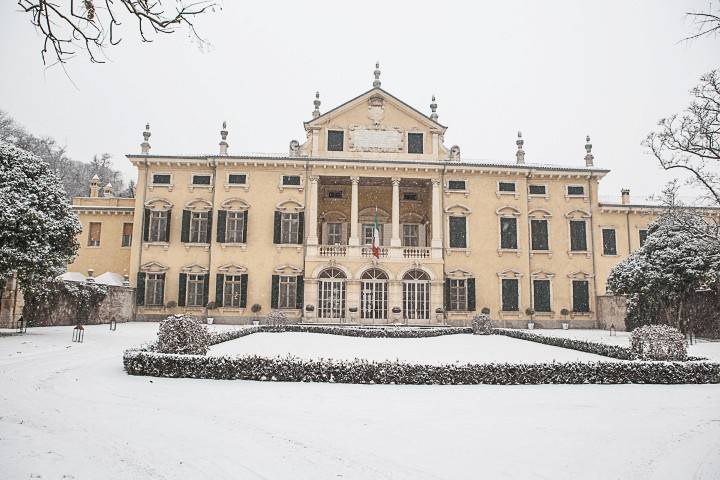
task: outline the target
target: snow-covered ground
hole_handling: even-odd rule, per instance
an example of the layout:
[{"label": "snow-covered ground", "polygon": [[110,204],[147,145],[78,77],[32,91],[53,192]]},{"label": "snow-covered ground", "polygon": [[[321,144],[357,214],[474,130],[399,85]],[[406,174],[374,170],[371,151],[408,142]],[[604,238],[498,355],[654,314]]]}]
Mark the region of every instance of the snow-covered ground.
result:
[{"label": "snow-covered ground", "polygon": [[405,386],[252,382],[133,377],[122,370],[122,350],[153,339],[158,324],[119,324],[117,332],[109,332],[106,326],[88,326],[84,344],[71,344],[71,327],[35,328],[23,336],[0,337],[0,479],[312,479],[531,479],[720,479],[720,385],[675,385]]},{"label": "snow-covered ground", "polygon": [[[554,329],[539,329],[532,332],[542,335],[557,337],[578,339],[601,343],[630,347],[630,332],[616,332],[616,335],[611,336],[609,331],[594,329],[572,329],[568,330]],[[720,362],[720,341],[714,341],[702,339],[698,339],[696,343],[688,347],[688,355],[706,358],[711,361]]]},{"label": "snow-covered ground", "polygon": [[273,357],[290,355],[306,359],[320,359],[351,360],[357,358],[376,361],[393,360],[413,363],[432,364],[501,362],[520,363],[563,361],[616,361],[607,357],[500,336],[453,335],[425,338],[363,338],[321,334],[297,333],[258,333],[210,347],[210,355],[232,355],[251,354]]}]

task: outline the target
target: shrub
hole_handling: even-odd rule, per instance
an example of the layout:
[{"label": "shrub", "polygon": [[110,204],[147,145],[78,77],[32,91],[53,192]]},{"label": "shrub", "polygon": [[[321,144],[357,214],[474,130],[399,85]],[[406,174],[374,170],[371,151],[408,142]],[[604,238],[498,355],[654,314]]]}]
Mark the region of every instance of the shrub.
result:
[{"label": "shrub", "polygon": [[277,310],[272,310],[267,316],[266,320],[268,325],[275,327],[279,327],[287,325],[289,321],[285,313],[281,311]]},{"label": "shrub", "polygon": [[168,317],[160,323],[157,343],[154,349],[160,353],[203,355],[207,353],[210,342],[210,337],[205,327],[195,318],[182,315],[173,315]]},{"label": "shrub", "polygon": [[673,327],[666,325],[646,325],[634,329],[631,334],[631,349],[639,358],[651,360],[687,360],[687,350],[684,336],[680,331]]},{"label": "shrub", "polygon": [[483,314],[489,315],[491,313],[490,308],[486,307],[483,307],[481,311],[482,315]]},{"label": "shrub", "polygon": [[492,334],[492,322],[489,315],[485,313],[481,313],[481,314],[474,316],[472,320],[472,326],[473,334],[480,335],[488,335]]}]

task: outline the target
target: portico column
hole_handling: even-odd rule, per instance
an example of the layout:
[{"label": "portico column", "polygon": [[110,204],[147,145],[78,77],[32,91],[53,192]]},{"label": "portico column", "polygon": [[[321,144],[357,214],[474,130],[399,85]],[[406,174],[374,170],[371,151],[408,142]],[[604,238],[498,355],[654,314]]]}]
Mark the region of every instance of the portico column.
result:
[{"label": "portico column", "polygon": [[318,186],[319,176],[309,176],[310,185],[310,189],[308,201],[308,230],[307,245],[318,245],[318,234],[317,229],[318,221]]},{"label": "portico column", "polygon": [[431,248],[442,248],[442,240],[441,236],[442,228],[441,190],[441,183],[439,179],[432,179],[432,233]]},{"label": "portico column", "polygon": [[355,246],[359,245],[358,230],[358,195],[359,183],[360,177],[354,176],[350,177],[351,183],[351,206],[350,231],[349,246]]},{"label": "portico column", "polygon": [[391,247],[401,247],[400,234],[400,224],[399,220],[400,216],[399,187],[400,181],[401,179],[397,177],[392,177],[392,226]]}]

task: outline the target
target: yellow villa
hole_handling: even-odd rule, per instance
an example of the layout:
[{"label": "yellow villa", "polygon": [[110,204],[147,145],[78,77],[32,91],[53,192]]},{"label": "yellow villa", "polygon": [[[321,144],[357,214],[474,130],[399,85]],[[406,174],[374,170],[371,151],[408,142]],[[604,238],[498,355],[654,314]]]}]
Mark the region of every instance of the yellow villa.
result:
[{"label": "yellow villa", "polygon": [[376,67],[372,89],[323,114],[317,93],[311,118],[304,123],[306,141],[291,140],[287,154],[231,154],[224,123],[217,154],[185,155],[151,153],[149,125],[139,154],[126,155],[138,171],[136,199],[112,198],[112,190],[93,180],[90,197],[73,199],[82,223],[79,254],[69,271],[125,274],[135,290],[137,319],[158,319],[173,313],[207,314],[222,323],[246,323],[277,308],[304,322],[378,324],[465,325],[486,306],[494,319],[508,326],[525,326],[529,320],[552,327],[567,317],[574,326],[596,327],[619,319],[606,308],[605,283],[612,266],[639,246],[658,208],[631,204],[626,190],[617,203],[600,203],[597,186],[609,170],[595,167],[589,137],[576,167],[526,163],[522,136],[518,134],[514,162],[483,163],[464,159],[458,146],[444,145],[445,126],[440,123],[434,98],[428,116],[381,88],[380,71]]}]

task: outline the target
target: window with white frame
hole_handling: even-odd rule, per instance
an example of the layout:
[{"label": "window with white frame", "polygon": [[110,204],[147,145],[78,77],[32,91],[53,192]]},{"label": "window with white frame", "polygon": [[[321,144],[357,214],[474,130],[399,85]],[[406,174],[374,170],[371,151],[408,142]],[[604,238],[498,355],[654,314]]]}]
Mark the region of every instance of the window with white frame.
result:
[{"label": "window with white frame", "polygon": [[467,232],[466,217],[462,216],[450,216],[449,220],[450,248],[467,248]]},{"label": "window with white frame", "polygon": [[167,231],[168,211],[150,211],[149,229],[148,242],[168,242]]},{"label": "window with white frame", "polygon": [[531,248],[535,251],[545,251],[549,250],[548,220],[544,219],[531,219],[530,225],[531,227]]},{"label": "window with white frame", "polygon": [[123,223],[123,228],[121,242],[121,247],[130,247],[132,243],[133,223],[125,222],[127,223]]},{"label": "window with white frame", "polygon": [[187,274],[187,298],[186,305],[190,307],[202,307],[203,305],[204,296],[205,274]]},{"label": "window with white frame", "polygon": [[500,228],[501,232],[500,239],[500,249],[510,249],[514,250],[518,248],[517,218],[513,217],[500,217]]},{"label": "window with white frame", "polygon": [[546,279],[533,279],[533,309],[537,312],[551,312],[551,299],[550,280]]},{"label": "window with white frame", "polygon": [[515,182],[507,181],[502,181],[498,182],[498,190],[499,192],[508,193],[515,193],[516,191],[516,184]]},{"label": "window with white frame", "polygon": [[285,186],[300,186],[301,182],[300,177],[299,175],[283,175],[282,178],[282,185]]},{"label": "window with white frame", "polygon": [[245,185],[247,182],[247,175],[243,173],[229,173],[228,176],[228,184],[233,185]]},{"label": "window with white frame", "polygon": [[172,180],[172,178],[171,174],[167,173],[154,173],[152,176],[152,184],[155,185],[170,185]]},{"label": "window with white frame", "polygon": [[241,307],[242,293],[242,275],[225,275],[223,286],[223,307],[236,308]]},{"label": "window with white frame", "polygon": [[329,245],[338,245],[343,243],[342,232],[342,223],[336,222],[326,222],[327,236],[327,241]]},{"label": "window with white frame", "polygon": [[225,241],[228,243],[244,243],[247,241],[244,237],[246,216],[244,211],[227,211],[226,216],[226,234]]},{"label": "window with white frame", "polygon": [[299,243],[299,213],[282,212],[281,217],[281,243],[286,244],[295,244]]},{"label": "window with white frame", "polygon": [[584,186],[582,185],[568,185],[567,188],[567,195],[570,196],[584,196],[585,192]]},{"label": "window with white frame", "polygon": [[449,279],[450,299],[449,309],[453,311],[466,311],[468,307],[467,280],[465,279]]},{"label": "window with white frame", "polygon": [[417,247],[419,244],[419,224],[403,224],[403,236],[402,245],[410,247]]},{"label": "window with white frame", "polygon": [[207,186],[211,185],[211,175],[209,174],[193,174],[192,177],[192,185],[195,186]]},{"label": "window with white frame", "polygon": [[278,308],[291,308],[295,310],[297,301],[297,276],[280,276],[278,284],[279,285],[278,300]]},{"label": "window with white frame", "polygon": [[[372,243],[374,228],[374,224],[362,224],[362,241],[364,245],[371,245]],[[383,224],[378,224],[379,236],[379,244],[383,246]]]},{"label": "window with white frame", "polygon": [[501,284],[502,311],[508,312],[519,311],[519,280],[515,278],[503,278]]},{"label": "window with white frame", "polygon": [[343,151],[344,147],[344,132],[340,130],[327,130],[327,151]]},{"label": "window with white frame", "polygon": [[164,289],[165,273],[146,273],[145,296],[145,306],[163,306],[164,302]]},{"label": "window with white frame", "polygon": [[569,222],[570,228],[570,250],[576,252],[583,252],[587,251],[587,225],[585,220],[572,220]]},{"label": "window with white frame", "polygon": [[574,312],[585,313],[589,312],[589,282],[586,280],[572,280],[572,290],[573,310]]},{"label": "window with white frame", "polygon": [[91,247],[100,247],[101,226],[101,222],[90,222],[88,230],[88,240],[87,245]]},{"label": "window with white frame", "polygon": [[616,232],[615,228],[602,228],[603,255],[614,256],[612,255],[617,255]]},{"label": "window with white frame", "polygon": [[423,133],[417,133],[409,132],[408,135],[408,153],[413,154],[423,154]]},{"label": "window with white frame", "polygon": [[448,190],[463,191],[467,190],[466,181],[464,180],[449,180],[448,183]]},{"label": "window with white frame", "polygon": [[208,243],[207,233],[208,235],[208,212],[191,212],[190,223],[190,230],[189,243]]}]

